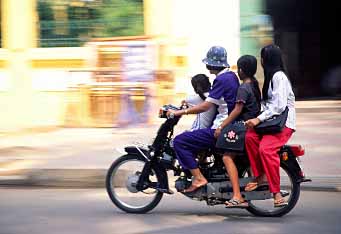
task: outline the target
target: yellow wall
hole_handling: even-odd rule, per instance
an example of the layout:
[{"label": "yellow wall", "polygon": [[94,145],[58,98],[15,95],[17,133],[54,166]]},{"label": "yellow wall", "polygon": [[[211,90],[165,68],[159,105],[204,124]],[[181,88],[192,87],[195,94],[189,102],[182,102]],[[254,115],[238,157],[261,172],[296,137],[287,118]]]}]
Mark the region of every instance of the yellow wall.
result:
[{"label": "yellow wall", "polygon": [[[52,48],[43,49],[38,48],[31,49],[22,56],[25,56],[25,61],[21,61],[22,58],[3,49],[3,54],[7,54],[9,58],[0,57],[1,64],[0,71],[0,77],[3,81],[0,90],[0,105],[1,113],[0,130],[12,130],[42,126],[62,126],[72,122],[74,126],[83,126],[87,124],[83,122],[85,112],[83,111],[85,102],[81,100],[82,94],[80,90],[69,90],[67,86],[72,72],[76,72],[80,70],[90,69],[85,58],[90,56],[83,57],[84,53],[79,53],[82,48],[67,48],[70,55],[64,54],[64,58],[45,58],[36,54],[43,53],[52,54],[56,51]],[[69,110],[73,113],[67,117]],[[11,69],[19,69],[19,71],[14,71]],[[13,62],[10,65],[8,61]],[[71,56],[76,54],[77,57]]]},{"label": "yellow wall", "polygon": [[[67,74],[67,70],[78,69],[83,69],[87,66],[86,62],[90,55],[87,48],[36,48],[37,44],[37,23],[36,0],[1,0],[2,44],[3,49],[0,49],[0,108],[1,112],[0,127],[0,131],[8,131],[41,126],[61,125],[65,124],[65,113],[67,108],[66,104],[70,93],[65,90],[60,89],[54,90],[44,89],[44,84],[52,84],[57,80],[52,80],[50,76],[57,78],[58,74]],[[46,77],[46,81],[41,81],[41,74],[45,71]],[[42,83],[37,88],[37,82]],[[64,73],[60,73],[60,71],[65,71]]]},{"label": "yellow wall", "polygon": [[28,51],[31,64],[31,75],[33,91],[33,108],[34,117],[31,122],[35,126],[41,124],[47,125],[70,126],[87,126],[90,124],[88,120],[89,113],[88,110],[88,105],[84,90],[78,88],[70,89],[69,82],[75,74],[81,74],[85,73],[85,77],[89,77],[92,69],[88,61],[93,55],[93,51],[88,47],[71,47],[67,48],[35,48]]},{"label": "yellow wall", "polygon": [[[48,125],[67,126],[88,126],[92,124],[89,118],[90,100],[85,87],[81,89],[66,89],[67,82],[72,74],[86,78],[90,74],[77,72],[83,70],[93,70],[96,66],[94,53],[92,47],[72,48],[37,48],[37,21],[36,0],[1,0],[2,43],[3,47],[0,51],[0,131],[4,129],[17,129]],[[183,97],[187,92],[192,90],[190,83],[190,77],[196,73],[208,73],[200,61],[211,45],[219,44],[227,48],[229,61],[231,66],[239,55],[239,0],[209,0],[210,8],[207,8],[207,1],[187,0],[144,0],[144,9],[145,35],[152,37],[157,48],[155,56],[157,63],[156,69],[169,75],[173,80],[169,82],[175,89],[168,89],[168,97]],[[225,22],[227,30],[221,30],[221,24],[215,24],[216,21]]]}]

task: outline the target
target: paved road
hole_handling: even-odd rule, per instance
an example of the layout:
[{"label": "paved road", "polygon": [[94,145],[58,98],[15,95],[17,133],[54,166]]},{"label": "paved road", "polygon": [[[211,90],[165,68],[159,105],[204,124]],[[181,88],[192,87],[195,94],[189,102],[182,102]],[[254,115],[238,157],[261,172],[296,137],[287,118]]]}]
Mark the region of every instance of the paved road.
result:
[{"label": "paved road", "polygon": [[180,195],[165,196],[157,208],[148,214],[142,215],[126,214],[113,206],[104,190],[100,189],[77,189],[79,190],[16,188],[0,188],[0,234],[25,234],[29,233],[36,234],[95,234],[110,233],[131,234],[144,233],[154,234],[199,233],[209,233],[222,234],[231,233],[235,234],[244,233],[250,234],[259,233],[293,234],[298,233],[306,234],[319,233],[325,233],[332,234],[341,233],[341,202],[341,193],[303,191],[299,203],[292,212],[282,218],[266,218],[254,217],[244,210],[228,210],[223,207],[207,207],[204,203],[193,201]]}]

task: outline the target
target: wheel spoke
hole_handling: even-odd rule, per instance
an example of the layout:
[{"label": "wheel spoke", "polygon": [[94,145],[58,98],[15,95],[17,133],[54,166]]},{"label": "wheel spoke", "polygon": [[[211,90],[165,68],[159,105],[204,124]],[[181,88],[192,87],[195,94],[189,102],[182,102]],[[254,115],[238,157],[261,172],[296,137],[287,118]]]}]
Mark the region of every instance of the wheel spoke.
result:
[{"label": "wheel spoke", "polygon": [[289,204],[288,206],[278,207],[274,207],[274,200],[272,196],[270,199],[262,200],[254,200],[250,201],[248,210],[252,213],[257,215],[264,216],[281,216],[289,212],[297,202],[299,194],[299,185],[294,182],[292,177],[288,170],[281,167],[280,170],[280,185],[281,193],[285,200],[287,200]]},{"label": "wheel spoke", "polygon": [[138,213],[150,210],[150,206],[156,202],[158,203],[162,196],[162,192],[161,194],[155,189],[158,183],[156,174],[154,172],[149,175],[148,180],[143,187],[148,187],[142,191],[138,191],[136,187],[137,184],[145,163],[144,161],[140,160],[133,156],[127,155],[117,160],[110,169],[108,173],[106,182],[107,188],[109,195],[112,200],[119,208],[128,212],[134,212]]}]

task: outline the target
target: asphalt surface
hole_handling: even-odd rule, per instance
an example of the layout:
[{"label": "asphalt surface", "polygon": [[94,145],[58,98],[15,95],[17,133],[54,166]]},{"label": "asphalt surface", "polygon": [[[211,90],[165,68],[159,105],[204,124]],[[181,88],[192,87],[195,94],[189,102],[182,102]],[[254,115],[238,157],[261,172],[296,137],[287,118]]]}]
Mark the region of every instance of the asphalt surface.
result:
[{"label": "asphalt surface", "polygon": [[283,234],[292,233],[308,234],[321,233],[336,234],[341,233],[341,227],[340,223],[341,217],[341,193],[303,191],[296,207],[288,214],[279,218],[268,218],[256,217],[244,210],[230,210],[221,206],[209,207],[203,202],[193,201],[179,194],[173,195],[166,195],[158,206],[148,214],[140,215],[124,213],[113,205],[104,189],[55,189],[9,188],[1,187],[0,192],[0,234],[25,234],[29,233],[40,234],[103,234],[107,233],[134,234],[142,233],[147,234],[207,233],[224,234],[229,233],[233,234],[246,233],[250,234],[269,233]]}]

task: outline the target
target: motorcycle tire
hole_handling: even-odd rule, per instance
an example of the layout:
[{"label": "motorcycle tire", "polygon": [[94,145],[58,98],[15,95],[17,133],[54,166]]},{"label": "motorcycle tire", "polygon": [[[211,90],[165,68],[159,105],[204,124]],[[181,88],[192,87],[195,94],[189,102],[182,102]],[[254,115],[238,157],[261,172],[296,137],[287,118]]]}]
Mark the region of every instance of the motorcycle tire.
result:
[{"label": "motorcycle tire", "polygon": [[[163,196],[163,193],[159,191],[155,190],[155,197],[147,204],[143,206],[137,206],[135,207],[124,202],[119,198],[115,192],[115,188],[113,180],[115,176],[115,174],[118,170],[120,166],[131,161],[137,161],[144,164],[146,161],[136,155],[127,154],[122,156],[115,161],[113,163],[109,169],[106,176],[106,189],[109,196],[112,202],[120,209],[128,213],[136,213],[140,214],[149,212],[150,211],[156,207],[161,200]],[[153,171],[156,177],[157,181],[160,181],[160,175],[159,175]],[[139,192],[135,192],[132,194],[142,193],[144,193],[140,191]]]},{"label": "motorcycle tire", "polygon": [[249,202],[249,206],[247,209],[249,212],[256,216],[267,217],[280,217],[290,212],[295,206],[299,199],[300,195],[300,184],[297,180],[293,172],[289,168],[284,165],[281,165],[281,168],[286,172],[288,177],[289,177],[291,185],[291,192],[288,201],[288,205],[285,206],[280,208],[265,210],[267,209],[262,209],[252,204],[252,201]]}]

